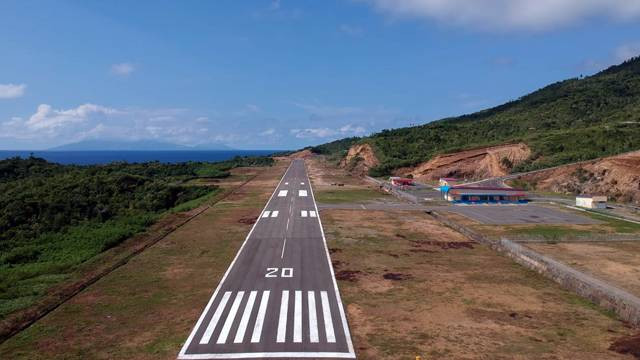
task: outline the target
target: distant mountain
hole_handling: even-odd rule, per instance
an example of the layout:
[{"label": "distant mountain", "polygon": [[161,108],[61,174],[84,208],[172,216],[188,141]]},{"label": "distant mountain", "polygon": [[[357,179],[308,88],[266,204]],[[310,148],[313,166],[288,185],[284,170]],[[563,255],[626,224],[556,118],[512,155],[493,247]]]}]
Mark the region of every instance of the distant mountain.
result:
[{"label": "distant mountain", "polygon": [[[390,174],[399,169],[417,166],[432,159],[438,155],[457,152],[474,148],[508,144],[524,144],[531,149],[530,156],[512,167],[511,172],[532,170],[613,155],[640,149],[640,58],[634,58],[589,77],[575,78],[555,83],[515,100],[496,107],[471,114],[432,122],[419,126],[382,131],[363,138],[348,138],[313,147],[313,152],[331,155],[335,159],[345,158],[350,150],[356,154],[356,146],[368,144],[377,160],[377,165],[368,170],[370,175],[379,176]],[[363,156],[355,156],[350,166],[355,167]],[[500,160],[508,167],[513,160],[508,158]]]},{"label": "distant mountain", "polygon": [[169,151],[202,150],[234,150],[226,145],[218,144],[210,144],[200,145],[192,147],[153,140],[124,141],[112,140],[85,140],[78,142],[63,145],[47,149],[53,151],[117,151],[121,150],[130,151]]}]

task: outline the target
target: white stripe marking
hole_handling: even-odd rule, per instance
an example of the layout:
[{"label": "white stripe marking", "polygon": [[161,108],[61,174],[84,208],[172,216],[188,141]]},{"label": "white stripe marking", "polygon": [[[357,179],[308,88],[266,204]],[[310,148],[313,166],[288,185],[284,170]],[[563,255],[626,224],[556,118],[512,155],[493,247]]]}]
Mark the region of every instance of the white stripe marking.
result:
[{"label": "white stripe marking", "polygon": [[301,217],[307,217],[308,212],[306,210],[302,210],[301,213]]},{"label": "white stripe marking", "polygon": [[332,320],[330,307],[327,292],[325,291],[321,291],[321,297],[323,312],[323,317],[325,326],[325,330],[327,338],[327,342],[332,343],[336,342],[334,330]]},{"label": "white stripe marking", "polygon": [[308,291],[308,310],[309,316],[310,338],[310,343],[318,343],[319,341],[317,321],[316,307],[315,296],[314,291]]},{"label": "white stripe marking", "polygon": [[285,250],[286,244],[286,238],[284,238],[283,246],[281,255],[281,259],[283,258]]},{"label": "white stripe marking", "polygon": [[251,340],[252,343],[256,343],[260,342],[261,334],[265,316],[269,298],[270,293],[267,289],[267,291],[263,291],[263,293],[260,304]]},{"label": "white stripe marking", "polygon": [[302,291],[295,291],[294,319],[294,329],[293,340],[296,344],[302,342]]},{"label": "white stripe marking", "polygon": [[287,196],[288,190],[280,190],[278,194],[279,197],[283,197]]},{"label": "white stripe marking", "polygon": [[230,310],[217,341],[217,344],[222,344],[226,343],[227,338],[236,315],[241,302],[244,295],[244,291],[239,291],[236,296]]},{"label": "white stripe marking", "polygon": [[307,190],[299,190],[299,196],[302,197],[306,197],[307,195]]},{"label": "white stripe marking", "polygon": [[271,215],[272,218],[274,218],[278,216],[279,212],[280,211],[273,211]]},{"label": "white stripe marking", "polygon": [[315,218],[317,216],[315,211],[310,211],[310,217]]},{"label": "white stripe marking", "polygon": [[257,293],[257,291],[251,291],[246,305],[242,316],[240,322],[236,335],[234,339],[234,343],[243,343],[244,337],[249,320],[253,307]]},{"label": "white stripe marking", "polygon": [[200,341],[200,344],[208,344],[217,324],[232,293],[233,292],[227,291],[223,296],[211,319],[209,324],[206,329]]},{"label": "white stripe marking", "polygon": [[285,182],[285,185],[289,185],[289,183],[287,182]]},{"label": "white stripe marking", "polygon": [[299,183],[302,185],[305,185],[305,183],[303,182]]},{"label": "white stripe marking", "polygon": [[283,290],[282,292],[281,305],[280,310],[278,327],[277,334],[277,343],[284,343],[286,338],[287,316],[288,306],[289,294],[289,290]]},{"label": "white stripe marking", "polygon": [[264,218],[268,218],[270,214],[270,211],[264,211],[262,217]]}]

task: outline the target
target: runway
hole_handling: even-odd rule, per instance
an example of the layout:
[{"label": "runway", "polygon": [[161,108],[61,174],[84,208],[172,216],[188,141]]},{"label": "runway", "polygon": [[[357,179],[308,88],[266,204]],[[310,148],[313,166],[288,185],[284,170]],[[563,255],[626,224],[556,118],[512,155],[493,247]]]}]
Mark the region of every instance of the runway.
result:
[{"label": "runway", "polygon": [[177,359],[303,358],[356,358],[345,313],[333,272],[319,214],[307,173],[304,160],[293,160],[219,284],[180,352]]}]

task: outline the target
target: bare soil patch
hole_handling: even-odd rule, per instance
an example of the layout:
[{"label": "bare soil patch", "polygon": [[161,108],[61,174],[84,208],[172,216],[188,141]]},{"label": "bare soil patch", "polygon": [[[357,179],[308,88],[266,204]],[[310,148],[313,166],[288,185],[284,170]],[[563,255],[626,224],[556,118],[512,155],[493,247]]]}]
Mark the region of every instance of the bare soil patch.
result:
[{"label": "bare soil patch", "polygon": [[624,359],[629,357],[608,349],[614,339],[631,334],[631,329],[593,306],[533,272],[529,271],[481,244],[474,243],[419,212],[340,210],[323,210],[321,214],[330,249],[341,249],[331,254],[337,274],[341,271],[357,272],[356,281],[338,280],[342,296],[345,303],[359,359],[405,359],[410,358],[501,359]]},{"label": "bare soil patch", "polygon": [[566,243],[526,243],[527,247],[565,263],[575,268],[593,275],[640,297],[640,242],[636,241],[625,242]]}]

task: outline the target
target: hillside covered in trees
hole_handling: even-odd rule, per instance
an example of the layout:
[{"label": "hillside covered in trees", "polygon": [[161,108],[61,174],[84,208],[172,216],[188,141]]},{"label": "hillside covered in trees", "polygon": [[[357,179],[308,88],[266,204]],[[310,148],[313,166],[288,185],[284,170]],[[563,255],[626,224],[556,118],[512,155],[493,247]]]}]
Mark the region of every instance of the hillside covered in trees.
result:
[{"label": "hillside covered in trees", "polygon": [[238,158],[218,163],[190,162],[174,164],[152,162],[135,164],[117,163],[106,165],[80,166],[55,164],[39,158],[32,157],[27,159],[13,158],[0,161],[0,274],[0,319],[14,310],[26,307],[44,293],[49,286],[65,279],[76,266],[151,225],[163,212],[185,208],[220,191],[218,187],[185,185],[186,180],[202,177],[211,178],[228,177],[232,168],[240,166],[267,166],[272,164],[273,158]]},{"label": "hillside covered in trees", "polygon": [[470,148],[509,143],[526,143],[533,151],[528,159],[515,167],[511,171],[526,171],[611,155],[633,150],[640,149],[640,58],[635,58],[589,77],[571,79],[555,83],[511,102],[472,114],[436,121],[420,126],[383,131],[364,138],[348,138],[314,147],[312,151],[339,158],[344,156],[351,145],[359,143],[371,143],[380,164],[369,171],[374,176],[386,175],[397,168],[416,165],[426,161],[439,154],[448,153]]}]

